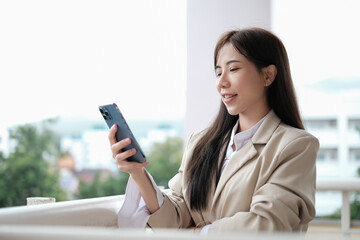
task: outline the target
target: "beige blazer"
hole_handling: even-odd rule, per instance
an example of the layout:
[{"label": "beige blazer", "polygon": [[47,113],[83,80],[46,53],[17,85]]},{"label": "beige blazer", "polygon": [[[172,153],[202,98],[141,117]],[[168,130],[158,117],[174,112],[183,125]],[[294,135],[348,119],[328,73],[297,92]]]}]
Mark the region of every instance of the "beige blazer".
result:
[{"label": "beige blazer", "polygon": [[201,133],[191,136],[188,142],[179,171],[169,182],[169,186],[172,192],[165,196],[165,203],[149,218],[148,225],[154,228],[185,228],[210,224],[209,232],[232,231],[306,231],[308,224],[315,216],[315,207],[314,209],[316,182],[316,158],[319,147],[319,142],[315,137],[305,131],[285,125],[272,110],[265,118],[263,122],[251,140],[232,156],[223,171],[216,189],[209,185],[213,190],[209,199],[208,209],[204,211],[191,211],[189,205],[186,169],[196,143],[201,136]]}]

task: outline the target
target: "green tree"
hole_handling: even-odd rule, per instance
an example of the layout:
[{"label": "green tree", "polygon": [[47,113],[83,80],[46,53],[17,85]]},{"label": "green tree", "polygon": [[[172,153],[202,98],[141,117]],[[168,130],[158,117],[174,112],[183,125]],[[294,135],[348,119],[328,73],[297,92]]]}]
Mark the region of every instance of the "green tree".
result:
[{"label": "green tree", "polygon": [[[354,198],[355,199],[351,202],[350,209],[351,215],[351,219],[355,220],[360,220],[360,192],[356,192]],[[358,168],[357,171],[358,177],[360,177],[360,168]]]},{"label": "green tree", "polygon": [[107,196],[120,195],[125,193],[126,186],[129,175],[125,173],[121,172],[119,174],[113,175],[104,179],[102,179],[100,171],[97,171],[93,181],[89,183],[86,183],[80,180],[79,187],[79,192],[76,197],[80,199],[89,198],[102,197]]},{"label": "green tree", "polygon": [[[354,195],[354,199],[351,201],[350,206],[350,219],[353,220],[360,220],[360,193],[358,192],[357,191]],[[325,216],[322,218],[329,219],[340,219],[341,217],[341,209],[337,209],[335,212],[327,216]],[[360,169],[359,167],[357,171],[358,173],[358,177],[360,177]]]},{"label": "green tree", "polygon": [[[170,138],[166,141],[161,143],[156,143],[151,147],[151,151],[147,155],[147,159],[151,164],[146,168],[153,177],[156,183],[160,186],[168,187],[168,182],[177,172],[181,163],[183,151],[183,140],[180,138]],[[95,175],[94,179],[91,183],[87,183],[80,181],[79,186],[79,191],[77,198],[81,199],[117,195],[124,194],[129,175],[122,172],[103,179],[99,170]]]},{"label": "green tree", "polygon": [[10,131],[10,137],[11,143],[15,146],[12,152],[6,157],[1,152],[0,157],[0,207],[26,205],[26,197],[39,197],[44,196],[55,197],[58,201],[65,200],[65,194],[58,184],[59,176],[55,164],[57,158],[60,154],[60,144],[59,137],[47,126],[51,123],[51,119],[43,122],[40,128],[34,126],[29,124],[17,127]]},{"label": "green tree", "polygon": [[[168,187],[168,182],[177,172],[180,166],[183,152],[183,140],[180,138],[170,138],[161,143],[156,143],[151,147],[151,151],[147,155],[147,159],[150,163],[150,165],[146,167],[149,172],[153,177],[156,183],[160,186]],[[121,172],[106,178],[102,178],[100,171],[95,174],[94,180],[88,184],[80,180],[79,187],[79,192],[76,197],[80,199],[87,198],[101,197],[124,194],[126,189],[126,185],[129,177],[129,174]]]},{"label": "green tree", "polygon": [[[350,206],[350,219],[353,220],[360,220],[360,196],[357,192],[353,201],[351,201]],[[326,216],[322,217],[325,219],[340,219],[341,217],[341,209],[337,209],[333,214]]]},{"label": "green tree", "polygon": [[177,173],[181,163],[183,152],[183,139],[178,137],[174,138],[169,138],[164,142],[156,143],[152,146],[151,151],[147,155],[147,159],[150,163],[150,165],[146,167],[149,172],[153,177],[156,183],[160,186],[168,187],[168,181]]}]

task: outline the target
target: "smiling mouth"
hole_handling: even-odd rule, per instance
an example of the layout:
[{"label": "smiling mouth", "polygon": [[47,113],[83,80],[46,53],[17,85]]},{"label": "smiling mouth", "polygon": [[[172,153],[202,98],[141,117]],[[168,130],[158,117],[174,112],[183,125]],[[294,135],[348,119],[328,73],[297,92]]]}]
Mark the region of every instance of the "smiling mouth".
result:
[{"label": "smiling mouth", "polygon": [[226,94],[228,95],[223,95],[224,99],[227,99],[237,96],[237,94]]}]

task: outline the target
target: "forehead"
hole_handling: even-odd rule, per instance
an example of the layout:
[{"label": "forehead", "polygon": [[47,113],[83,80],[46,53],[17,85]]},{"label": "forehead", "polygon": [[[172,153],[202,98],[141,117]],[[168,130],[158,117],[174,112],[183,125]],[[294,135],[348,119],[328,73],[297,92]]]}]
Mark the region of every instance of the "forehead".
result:
[{"label": "forehead", "polygon": [[243,55],[238,51],[237,51],[231,43],[227,43],[220,49],[217,58],[217,64],[215,65],[222,65],[231,60],[238,60],[242,62],[246,61],[247,60],[245,56]]}]

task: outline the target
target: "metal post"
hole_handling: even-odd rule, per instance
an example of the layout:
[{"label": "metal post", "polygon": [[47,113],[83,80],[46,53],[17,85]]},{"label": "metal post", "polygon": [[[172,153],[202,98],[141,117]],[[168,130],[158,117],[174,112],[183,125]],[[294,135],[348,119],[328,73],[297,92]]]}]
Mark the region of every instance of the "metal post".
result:
[{"label": "metal post", "polygon": [[341,217],[341,221],[342,231],[345,233],[349,232],[351,223],[350,206],[349,191],[342,191],[342,202]]}]

